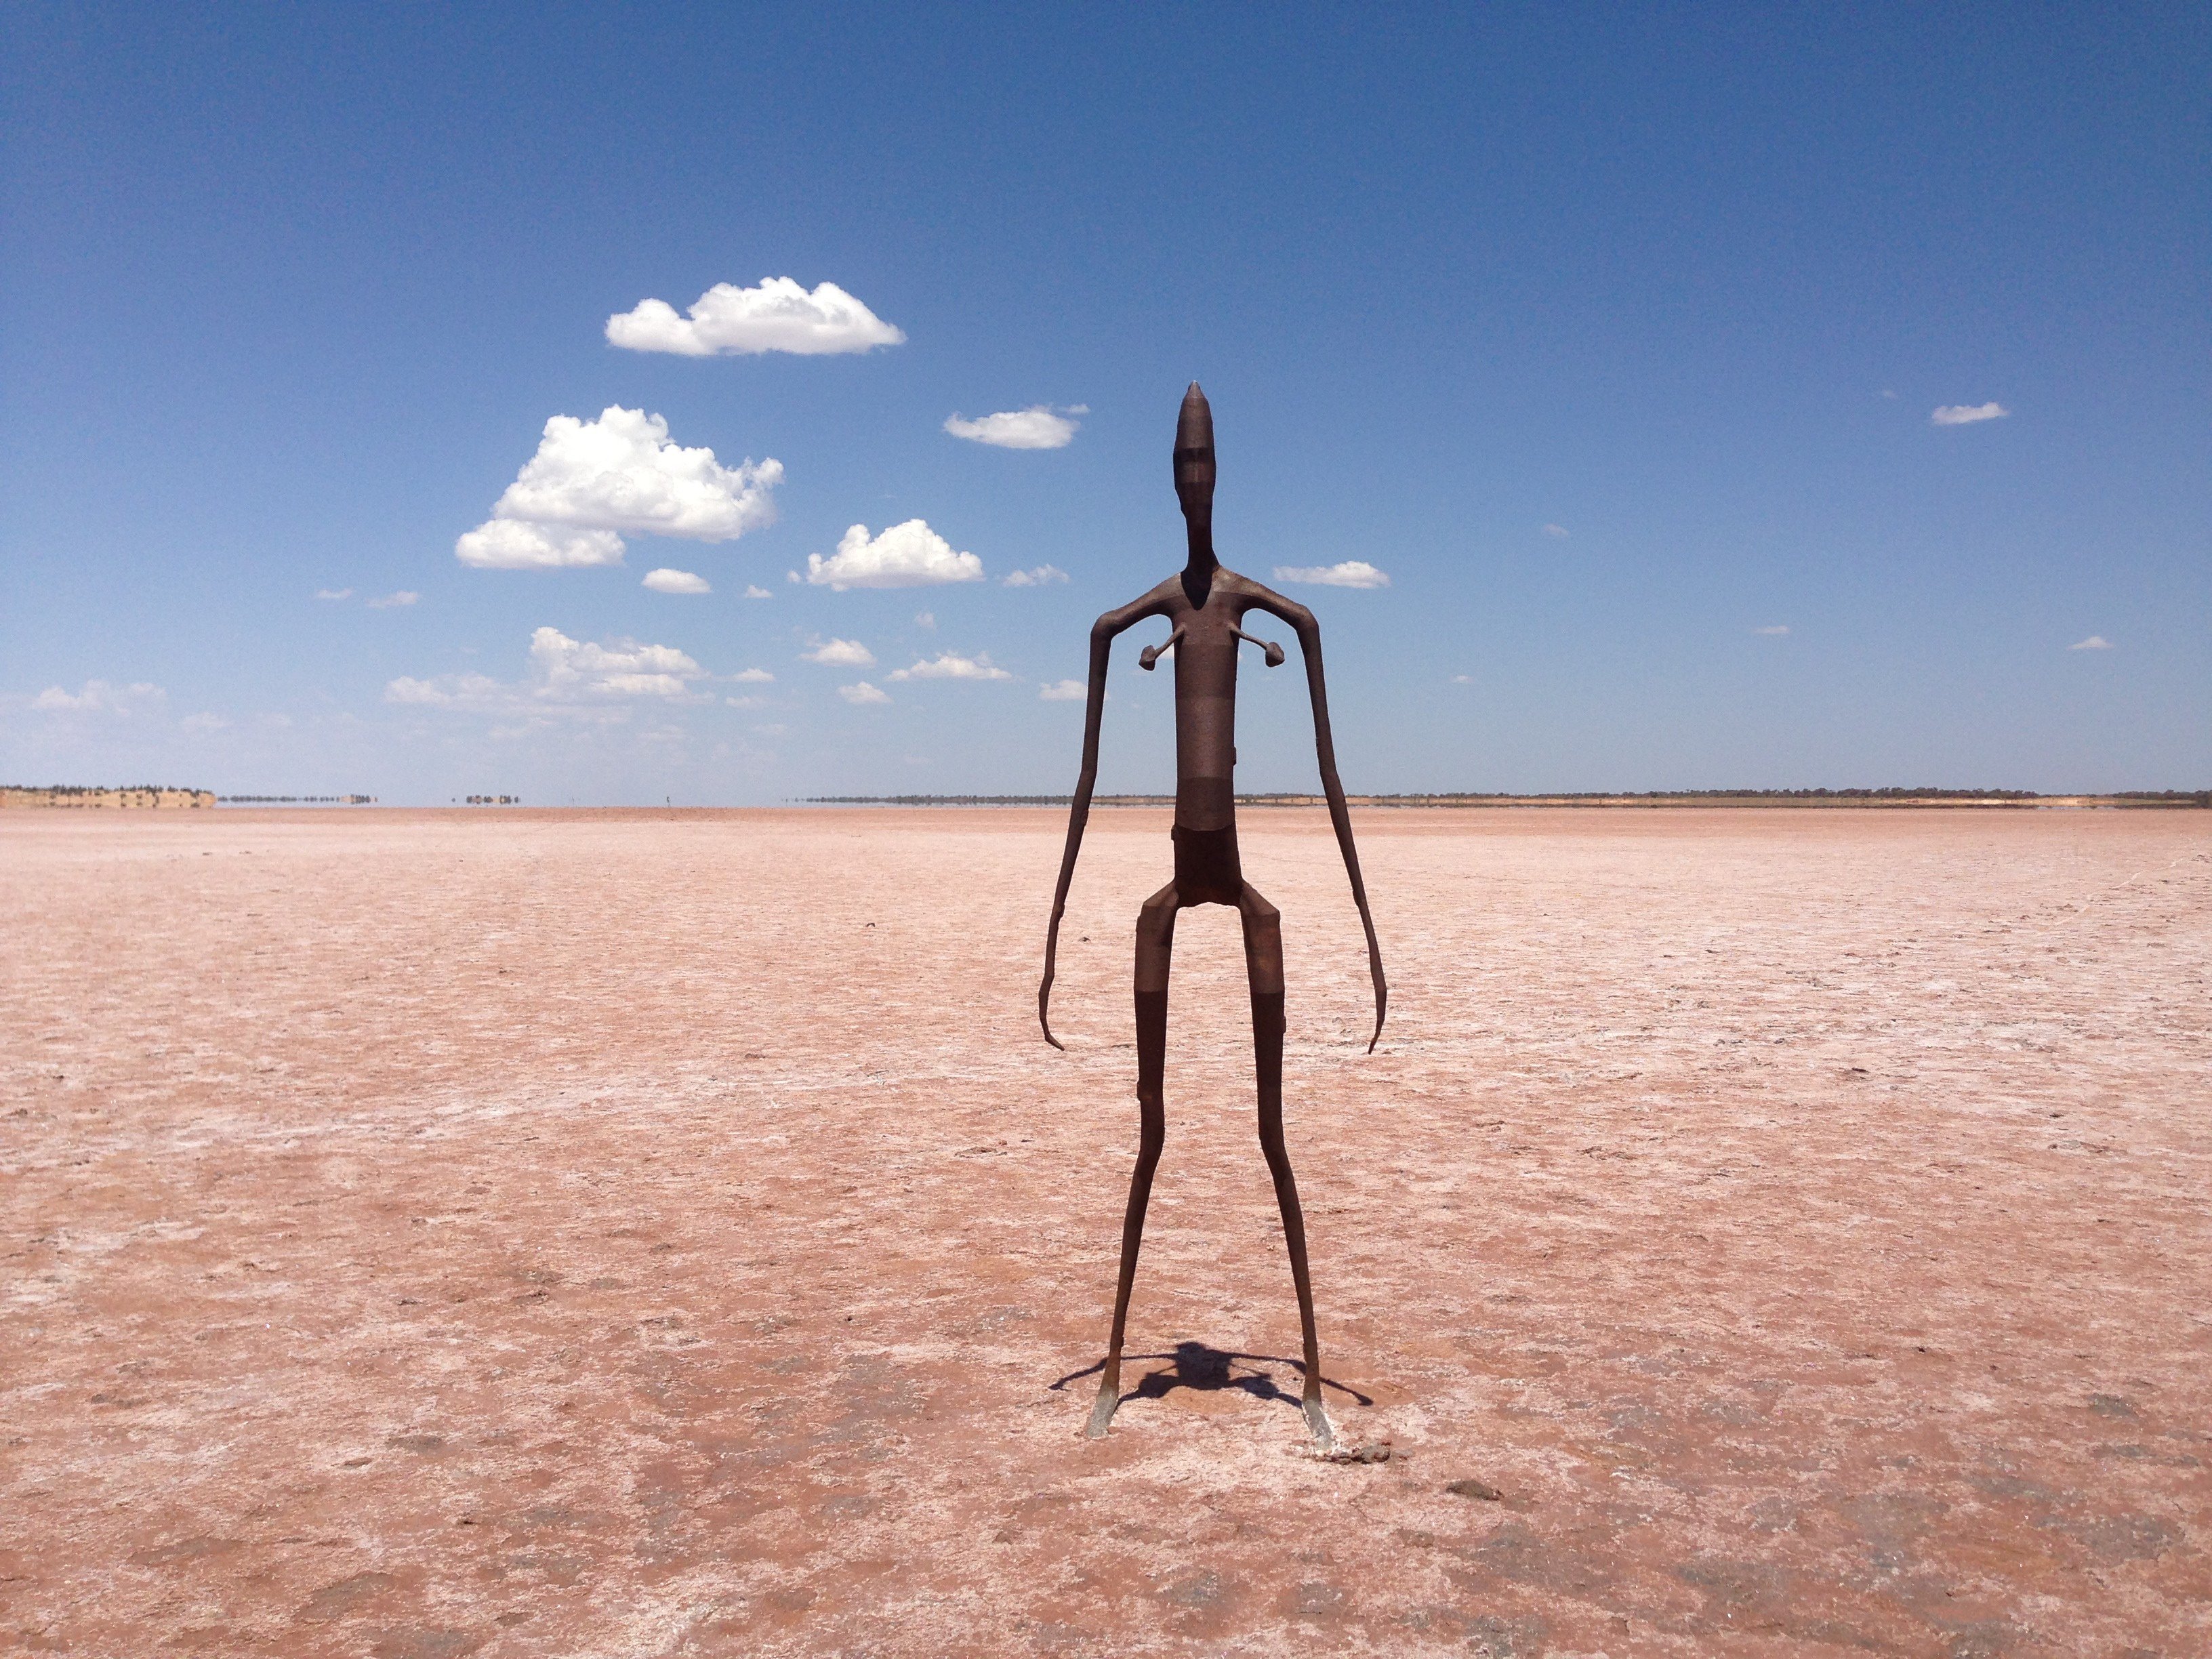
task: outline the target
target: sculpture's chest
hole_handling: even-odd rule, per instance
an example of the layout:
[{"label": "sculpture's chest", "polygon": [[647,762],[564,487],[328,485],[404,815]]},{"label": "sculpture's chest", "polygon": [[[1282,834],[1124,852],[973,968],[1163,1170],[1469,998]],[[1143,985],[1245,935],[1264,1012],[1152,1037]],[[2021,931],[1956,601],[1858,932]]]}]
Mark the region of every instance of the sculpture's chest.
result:
[{"label": "sculpture's chest", "polygon": [[1238,668],[1237,620],[1225,607],[1209,606],[1206,611],[1191,612],[1176,620],[1180,636],[1174,653],[1178,699],[1191,696],[1234,697]]}]

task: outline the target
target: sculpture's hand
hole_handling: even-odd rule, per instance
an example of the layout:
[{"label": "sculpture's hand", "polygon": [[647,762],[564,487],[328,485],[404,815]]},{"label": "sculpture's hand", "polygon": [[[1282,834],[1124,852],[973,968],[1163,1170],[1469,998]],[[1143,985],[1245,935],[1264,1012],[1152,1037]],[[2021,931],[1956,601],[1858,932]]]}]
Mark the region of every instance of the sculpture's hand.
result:
[{"label": "sculpture's hand", "polygon": [[1054,979],[1054,956],[1056,941],[1059,917],[1056,912],[1048,933],[1046,966],[1037,991],[1038,1016],[1044,1039],[1056,1049],[1065,1051],[1064,1046],[1054,1035],[1049,1028],[1048,1010],[1050,993]]}]

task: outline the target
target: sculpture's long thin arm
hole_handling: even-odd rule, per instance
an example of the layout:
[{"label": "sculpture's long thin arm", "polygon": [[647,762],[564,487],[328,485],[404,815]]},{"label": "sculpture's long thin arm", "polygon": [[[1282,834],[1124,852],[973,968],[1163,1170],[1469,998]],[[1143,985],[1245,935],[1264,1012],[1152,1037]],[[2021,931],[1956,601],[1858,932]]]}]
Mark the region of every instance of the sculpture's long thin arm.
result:
[{"label": "sculpture's long thin arm", "polygon": [[1316,732],[1318,766],[1330,815],[1365,935],[1376,1003],[1376,1022],[1368,1052],[1372,1054],[1383,1027],[1389,990],[1381,961],[1378,942],[1358,860],[1344,791],[1337,769],[1328,708],[1318,624],[1309,613],[1295,623],[1306,667]]},{"label": "sculpture's long thin arm", "polygon": [[1079,774],[1072,802],[1067,834],[1048,929],[1043,969],[1037,996],[1040,1023],[1046,1040],[1056,1048],[1065,1048],[1050,1030],[1048,1015],[1049,996],[1055,975],[1057,939],[1091,805],[1096,779],[1111,642],[1114,637],[1152,611],[1147,599],[1101,617],[1091,629],[1085,723]]},{"label": "sculpture's long thin arm", "polygon": [[1381,961],[1379,945],[1361,872],[1344,792],[1337,769],[1328,714],[1318,623],[1310,610],[1253,583],[1260,596],[1259,607],[1278,617],[1295,630],[1305,664],[1316,732],[1318,764],[1328,806],[1365,935],[1376,1001],[1376,1024],[1368,1050],[1371,1053],[1379,1039],[1387,1009],[1388,987]]}]

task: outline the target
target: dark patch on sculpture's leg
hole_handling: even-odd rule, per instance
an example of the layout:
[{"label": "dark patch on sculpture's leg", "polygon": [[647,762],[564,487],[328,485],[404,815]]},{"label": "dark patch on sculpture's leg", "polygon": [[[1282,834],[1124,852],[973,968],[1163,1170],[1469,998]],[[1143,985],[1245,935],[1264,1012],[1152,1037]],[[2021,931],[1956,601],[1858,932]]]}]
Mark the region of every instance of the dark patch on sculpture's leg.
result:
[{"label": "dark patch on sculpture's leg", "polygon": [[1302,1411],[1316,1443],[1325,1449],[1334,1445],[1334,1433],[1322,1405],[1320,1358],[1302,1212],[1285,1138],[1282,1116],[1283,1054],[1286,1024],[1279,912],[1247,883],[1237,903],[1243,919],[1253,1013],[1260,1139],[1274,1186],[1300,1310],[1304,1367]]},{"label": "dark patch on sculpture's leg", "polygon": [[1168,986],[1175,917],[1179,906],[1176,886],[1172,882],[1143,905],[1137,927],[1135,986],[1140,1142],[1127,1200],[1109,1346],[1087,1431],[1091,1437],[1103,1437],[1121,1399],[1120,1366],[1130,1301],[1151,1188],[1164,1139],[1164,1080]]}]

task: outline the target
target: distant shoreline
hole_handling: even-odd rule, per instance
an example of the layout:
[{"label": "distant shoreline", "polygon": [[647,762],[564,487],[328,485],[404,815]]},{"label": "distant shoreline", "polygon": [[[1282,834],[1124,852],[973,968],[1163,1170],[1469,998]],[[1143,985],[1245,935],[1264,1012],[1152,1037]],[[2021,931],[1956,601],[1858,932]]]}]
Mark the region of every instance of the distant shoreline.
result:
[{"label": "distant shoreline", "polygon": [[[1347,804],[1364,810],[1542,809],[1662,810],[1694,808],[2050,810],[2212,809],[2212,791],[2142,791],[2100,794],[2041,794],[2028,791],[1882,788],[1508,794],[1449,793],[1348,795]],[[373,808],[384,804],[368,796],[218,796],[207,791],[146,787],[116,789],[0,787],[0,807],[33,811],[321,807]],[[789,807],[993,808],[1067,808],[1070,795],[902,795],[796,797],[774,805]],[[462,801],[388,807],[404,811],[495,809],[569,811],[660,811],[651,805],[537,806],[514,796],[470,796]],[[1273,793],[1237,795],[1237,805],[1251,809],[1327,807],[1326,799],[1316,793]],[[1166,794],[1101,794],[1091,802],[1099,808],[1172,809],[1176,798]],[[688,805],[673,811],[759,810]]]},{"label": "distant shoreline", "polygon": [[[1347,805],[1368,808],[1501,808],[1856,807],[1877,809],[1910,807],[2049,809],[2212,808],[2212,791],[2125,792],[2111,794],[2045,795],[2027,791],[1881,788],[1652,792],[1643,793],[1467,794],[1348,794]],[[1068,795],[894,795],[799,798],[795,805],[901,806],[1064,806],[1073,803]],[[1316,793],[1262,793],[1236,796],[1237,805],[1258,808],[1326,806],[1326,798]],[[1091,805],[1101,807],[1173,807],[1173,795],[1094,795]]]}]

